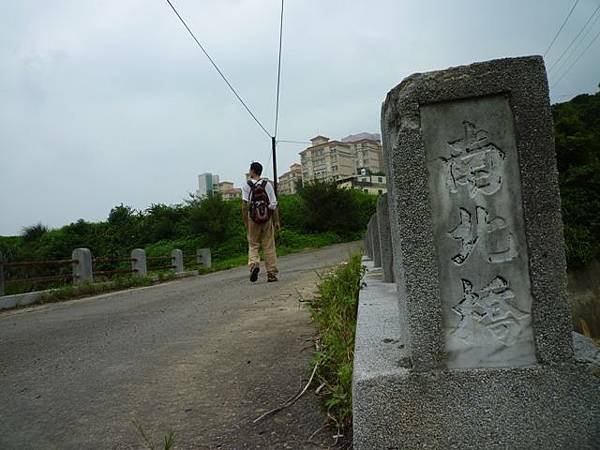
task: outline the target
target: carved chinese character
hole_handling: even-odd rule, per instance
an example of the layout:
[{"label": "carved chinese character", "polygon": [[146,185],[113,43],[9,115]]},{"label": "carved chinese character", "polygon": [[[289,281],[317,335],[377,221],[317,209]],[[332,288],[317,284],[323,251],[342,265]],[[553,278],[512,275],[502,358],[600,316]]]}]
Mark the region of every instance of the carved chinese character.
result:
[{"label": "carved chinese character", "polygon": [[515,296],[508,283],[504,278],[497,276],[485,287],[477,291],[473,288],[473,284],[468,280],[462,279],[463,298],[451,309],[461,318],[454,332],[461,338],[473,343],[480,331],[486,331],[503,345],[510,346],[515,342],[521,331],[527,324],[530,314],[520,310],[512,304]]},{"label": "carved chinese character", "polygon": [[460,252],[451,258],[458,265],[464,264],[471,254],[477,245],[480,245],[481,251],[488,262],[495,263],[510,261],[518,255],[515,240],[513,234],[508,230],[508,226],[503,218],[498,216],[490,220],[488,212],[485,208],[479,206],[475,208],[475,217],[474,219],[470,211],[464,208],[459,208],[459,224],[453,229],[448,232],[451,237],[460,242]]},{"label": "carved chinese character", "polygon": [[456,193],[462,188],[466,189],[471,199],[479,193],[490,195],[498,191],[501,187],[505,156],[504,152],[489,140],[489,134],[486,130],[478,129],[475,124],[464,120],[464,138],[448,142],[450,149],[450,158],[442,158],[445,164],[446,185],[451,193]]}]

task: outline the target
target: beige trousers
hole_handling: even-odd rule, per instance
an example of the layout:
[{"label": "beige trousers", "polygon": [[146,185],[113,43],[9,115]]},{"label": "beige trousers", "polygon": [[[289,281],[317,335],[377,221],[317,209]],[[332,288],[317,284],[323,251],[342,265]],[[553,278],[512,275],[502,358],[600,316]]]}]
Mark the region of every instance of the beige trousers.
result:
[{"label": "beige trousers", "polygon": [[275,244],[273,223],[271,218],[266,223],[258,224],[249,218],[248,225],[247,236],[249,245],[248,258],[248,264],[250,268],[260,263],[260,256],[259,252],[261,244],[264,252],[266,269],[268,274],[278,275],[276,249]]}]

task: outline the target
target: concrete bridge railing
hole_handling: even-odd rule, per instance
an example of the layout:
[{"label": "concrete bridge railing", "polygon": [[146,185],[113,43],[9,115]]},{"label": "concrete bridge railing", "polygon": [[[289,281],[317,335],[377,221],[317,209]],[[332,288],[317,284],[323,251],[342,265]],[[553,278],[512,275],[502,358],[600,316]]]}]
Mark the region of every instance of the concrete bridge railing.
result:
[{"label": "concrete bridge railing", "polygon": [[[198,267],[208,269],[212,265],[210,248],[197,249],[196,254],[186,260],[183,253],[180,249],[174,249],[169,256],[148,257],[143,249],[133,249],[129,257],[123,258],[94,258],[90,250],[86,248],[77,248],[72,251],[71,259],[46,261],[19,261],[13,262],[7,261],[0,252],[0,309],[33,303],[43,291],[30,292],[23,294],[6,295],[6,285],[13,283],[44,283],[70,280],[72,284],[77,286],[88,283],[92,283],[99,277],[104,278],[119,274],[130,274],[134,276],[143,277],[153,270],[171,270],[178,276],[185,274],[185,266],[189,263],[195,263]],[[59,274],[16,278],[8,276],[8,272],[17,268],[22,271],[45,268],[47,270],[59,271]],[[101,269],[97,266],[116,264],[121,266],[126,263],[130,263],[130,268]],[[149,260],[154,262],[149,268],[148,264]],[[70,274],[64,271],[70,266]],[[157,267],[154,263],[162,264]]]},{"label": "concrete bridge railing", "polygon": [[600,444],[600,383],[574,357],[571,319],[566,297],[566,268],[551,115],[544,62],[540,56],[498,60],[411,76],[390,91],[382,109],[382,139],[389,194],[380,199],[365,236],[366,286],[360,292],[356,335],[353,386],[354,449],[526,448],[531,449],[591,448]]}]

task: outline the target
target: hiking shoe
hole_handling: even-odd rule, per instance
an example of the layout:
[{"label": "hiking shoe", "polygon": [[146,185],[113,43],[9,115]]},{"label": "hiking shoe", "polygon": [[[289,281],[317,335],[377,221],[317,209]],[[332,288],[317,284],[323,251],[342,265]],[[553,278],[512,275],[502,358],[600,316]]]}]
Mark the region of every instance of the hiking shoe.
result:
[{"label": "hiking shoe", "polygon": [[277,282],[278,280],[277,276],[273,274],[268,274],[267,279],[268,282]]},{"label": "hiking shoe", "polygon": [[259,272],[260,272],[260,267],[257,265],[251,269],[250,280],[253,283],[257,281]]}]

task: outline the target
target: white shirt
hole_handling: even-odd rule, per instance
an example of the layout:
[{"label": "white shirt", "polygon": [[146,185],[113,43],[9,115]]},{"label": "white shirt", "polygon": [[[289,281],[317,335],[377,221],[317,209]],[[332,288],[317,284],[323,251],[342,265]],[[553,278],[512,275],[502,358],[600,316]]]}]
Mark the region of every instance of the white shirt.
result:
[{"label": "white shirt", "polygon": [[[277,200],[272,183],[268,180],[265,189],[265,190],[269,199],[269,209],[275,210],[277,206]],[[247,182],[242,185],[242,197],[243,201],[248,202],[250,197],[251,189]],[[261,178],[257,180],[250,179],[248,180],[252,182],[256,185],[264,180]]]}]

